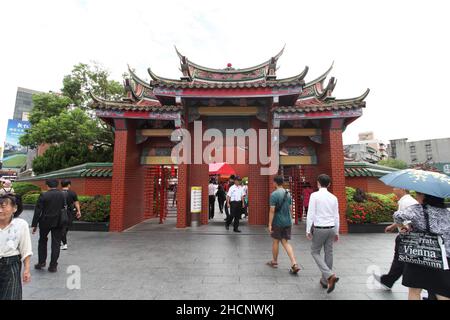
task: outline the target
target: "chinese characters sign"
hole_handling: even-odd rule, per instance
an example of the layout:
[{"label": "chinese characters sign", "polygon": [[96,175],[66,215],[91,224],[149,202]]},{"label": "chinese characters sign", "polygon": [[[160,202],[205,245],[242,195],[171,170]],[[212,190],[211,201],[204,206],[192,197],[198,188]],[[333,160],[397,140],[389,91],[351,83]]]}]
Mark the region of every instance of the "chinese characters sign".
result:
[{"label": "chinese characters sign", "polygon": [[19,143],[19,138],[25,134],[26,129],[30,128],[30,123],[27,121],[9,119],[8,122],[5,145],[4,144],[3,165],[4,167],[13,168],[19,168],[23,167],[26,163],[27,153],[27,147],[22,147]]}]

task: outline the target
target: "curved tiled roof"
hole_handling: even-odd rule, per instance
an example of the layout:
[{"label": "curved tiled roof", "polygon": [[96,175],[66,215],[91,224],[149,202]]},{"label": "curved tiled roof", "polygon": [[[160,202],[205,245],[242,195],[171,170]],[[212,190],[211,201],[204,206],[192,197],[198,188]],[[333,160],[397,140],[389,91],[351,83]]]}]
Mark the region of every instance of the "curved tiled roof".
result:
[{"label": "curved tiled roof", "polygon": [[373,164],[365,162],[345,162],[344,167],[345,177],[376,177],[378,178],[390,173],[399,170],[394,168]]},{"label": "curved tiled roof", "polygon": [[112,163],[87,163],[80,165],[59,170],[27,178],[23,179],[20,179],[20,181],[28,181],[49,179],[51,178],[58,179],[71,178],[90,177],[99,178],[112,177]]}]

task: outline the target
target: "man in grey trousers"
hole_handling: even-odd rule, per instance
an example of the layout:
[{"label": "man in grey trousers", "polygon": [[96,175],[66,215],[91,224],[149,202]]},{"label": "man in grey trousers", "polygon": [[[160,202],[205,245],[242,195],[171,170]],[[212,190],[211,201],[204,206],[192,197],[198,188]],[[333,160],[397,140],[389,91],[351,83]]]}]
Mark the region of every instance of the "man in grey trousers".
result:
[{"label": "man in grey trousers", "polygon": [[[308,239],[312,240],[311,253],[322,274],[320,281],[321,286],[325,289],[327,289],[327,293],[331,293],[335,288],[335,286],[339,279],[332,270],[333,264],[333,243],[339,239],[339,211],[337,198],[326,189],[331,185],[331,180],[329,176],[325,174],[320,174],[317,180],[319,191],[312,193],[310,197],[307,219],[307,225],[306,234]],[[324,257],[321,256],[321,251],[324,247]]]}]

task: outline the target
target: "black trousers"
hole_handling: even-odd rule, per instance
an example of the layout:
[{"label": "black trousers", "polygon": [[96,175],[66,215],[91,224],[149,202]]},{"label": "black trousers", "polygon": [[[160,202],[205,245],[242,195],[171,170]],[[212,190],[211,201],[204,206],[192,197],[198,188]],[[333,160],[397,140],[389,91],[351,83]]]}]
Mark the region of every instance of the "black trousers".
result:
[{"label": "black trousers", "polygon": [[231,201],[230,204],[230,210],[231,212],[229,217],[226,222],[227,226],[231,225],[233,221],[233,228],[234,230],[238,230],[239,226],[239,222],[242,212],[242,201]]},{"label": "black trousers", "polygon": [[213,195],[209,195],[209,218],[212,219],[214,218],[215,204],[215,196]]},{"label": "black trousers", "polygon": [[226,219],[227,221],[230,217],[230,214],[228,206],[226,200],[225,202],[225,209]]},{"label": "black trousers", "polygon": [[219,209],[222,214],[223,212],[224,206],[226,199],[224,199],[218,198]]},{"label": "black trousers", "polygon": [[62,229],[62,234],[61,239],[63,244],[66,245],[67,243],[67,234],[69,230],[69,226],[64,226]]},{"label": "black trousers", "polygon": [[39,230],[40,236],[38,244],[38,263],[42,264],[46,263],[47,257],[47,250],[48,234],[51,233],[51,239],[52,237],[51,246],[51,257],[50,266],[55,267],[57,266],[57,262],[60,254],[60,247],[62,236],[62,232],[63,232],[61,227],[55,228],[41,228],[40,226]]},{"label": "black trousers", "polygon": [[389,271],[388,274],[382,275],[381,278],[381,282],[386,286],[391,288],[398,279],[402,276],[404,267],[404,263],[398,260],[399,254],[400,235],[397,235],[395,242],[395,246],[394,257]]}]

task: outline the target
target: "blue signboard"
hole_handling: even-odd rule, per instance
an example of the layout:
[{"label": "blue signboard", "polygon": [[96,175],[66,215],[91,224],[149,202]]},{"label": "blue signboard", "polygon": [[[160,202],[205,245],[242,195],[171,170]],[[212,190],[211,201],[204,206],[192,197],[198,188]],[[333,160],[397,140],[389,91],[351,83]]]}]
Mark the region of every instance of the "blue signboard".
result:
[{"label": "blue signboard", "polygon": [[22,147],[19,142],[20,137],[25,134],[26,129],[30,128],[30,123],[27,121],[23,121],[19,120],[9,119],[8,124],[5,143],[4,147],[3,160],[3,167],[8,168],[21,168],[26,164],[27,152],[28,151],[27,147]]}]

